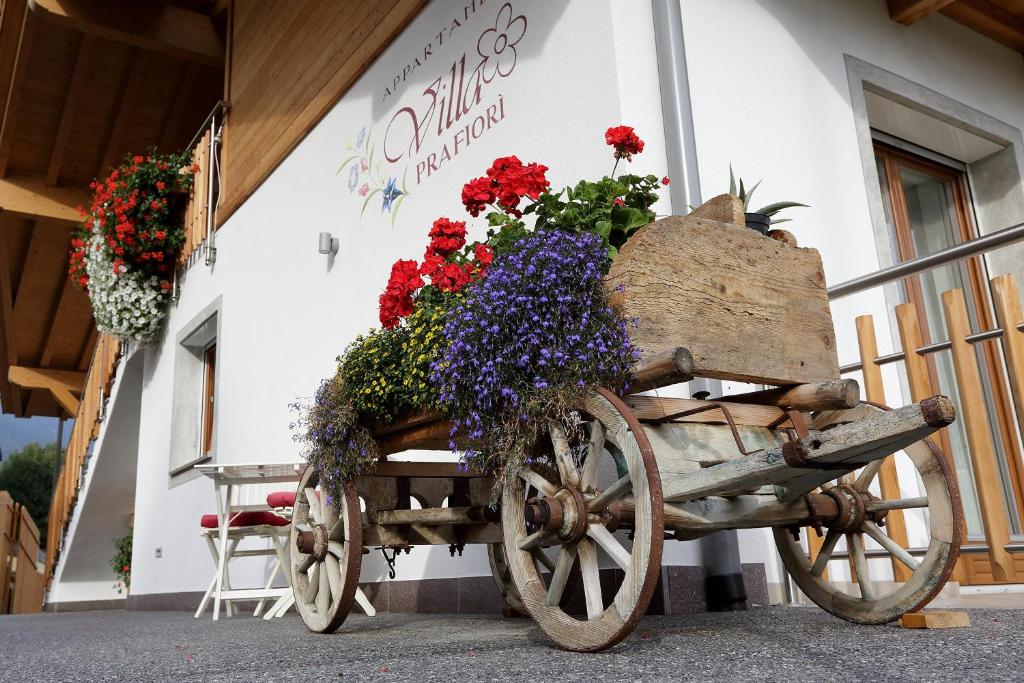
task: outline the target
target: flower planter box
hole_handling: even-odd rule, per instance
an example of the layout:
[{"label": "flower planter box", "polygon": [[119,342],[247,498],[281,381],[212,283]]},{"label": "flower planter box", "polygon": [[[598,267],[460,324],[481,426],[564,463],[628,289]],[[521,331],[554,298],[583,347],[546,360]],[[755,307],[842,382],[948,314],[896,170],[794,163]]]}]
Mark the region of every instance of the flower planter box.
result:
[{"label": "flower planter box", "polygon": [[640,320],[632,336],[646,358],[682,345],[691,352],[697,376],[775,385],[804,383],[836,379],[839,375],[834,333],[820,254],[814,249],[794,247],[736,224],[690,216],[665,218],[641,228],[622,249],[605,280],[613,290],[612,301],[628,317]]}]

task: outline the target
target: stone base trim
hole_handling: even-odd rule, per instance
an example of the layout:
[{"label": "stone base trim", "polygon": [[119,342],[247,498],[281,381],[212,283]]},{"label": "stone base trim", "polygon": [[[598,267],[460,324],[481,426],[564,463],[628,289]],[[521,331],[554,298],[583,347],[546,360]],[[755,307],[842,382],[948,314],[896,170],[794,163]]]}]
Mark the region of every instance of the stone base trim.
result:
[{"label": "stone base trim", "polygon": [[[388,581],[361,584],[362,589],[379,613],[501,614],[505,605],[490,576]],[[661,577],[648,610],[648,614],[688,614],[707,611],[704,593],[704,569],[698,566],[670,566],[662,568]],[[121,606],[131,610],[149,610],[194,611],[203,597],[203,592],[130,594],[126,601],[119,601]],[[768,606],[769,592],[763,563],[744,563],[742,569],[750,606]],[[608,569],[601,572],[607,590],[611,587],[613,574],[620,570]],[[582,608],[582,595],[574,595]],[[358,607],[353,607],[357,614],[361,612]]]},{"label": "stone base trim", "polygon": [[45,612],[57,613],[105,610],[114,610],[125,609],[127,601],[124,597],[119,599],[92,600],[82,601],[66,601],[45,604]]}]

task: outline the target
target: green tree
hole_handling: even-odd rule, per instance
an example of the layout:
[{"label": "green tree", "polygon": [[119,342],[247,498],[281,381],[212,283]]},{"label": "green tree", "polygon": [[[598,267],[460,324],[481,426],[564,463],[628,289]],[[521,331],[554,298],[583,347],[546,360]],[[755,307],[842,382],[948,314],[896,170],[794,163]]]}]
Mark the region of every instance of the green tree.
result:
[{"label": "green tree", "polygon": [[0,462],[0,491],[7,491],[15,501],[26,507],[40,531],[41,541],[45,546],[48,514],[52,495],[54,466],[56,451],[55,444],[43,445],[32,443],[13,453]]}]

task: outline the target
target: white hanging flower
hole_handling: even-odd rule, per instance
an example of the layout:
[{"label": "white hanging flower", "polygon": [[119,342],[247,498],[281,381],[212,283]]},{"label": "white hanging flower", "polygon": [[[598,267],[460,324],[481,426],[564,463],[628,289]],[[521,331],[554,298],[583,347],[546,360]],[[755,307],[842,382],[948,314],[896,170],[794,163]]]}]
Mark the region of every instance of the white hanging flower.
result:
[{"label": "white hanging flower", "polygon": [[98,331],[116,335],[125,340],[145,344],[155,341],[166,313],[166,305],[170,298],[169,293],[162,290],[156,277],[146,278],[129,273],[126,265],[120,264],[115,270],[113,254],[101,235],[94,235],[90,240],[85,262],[89,279],[88,288]]}]

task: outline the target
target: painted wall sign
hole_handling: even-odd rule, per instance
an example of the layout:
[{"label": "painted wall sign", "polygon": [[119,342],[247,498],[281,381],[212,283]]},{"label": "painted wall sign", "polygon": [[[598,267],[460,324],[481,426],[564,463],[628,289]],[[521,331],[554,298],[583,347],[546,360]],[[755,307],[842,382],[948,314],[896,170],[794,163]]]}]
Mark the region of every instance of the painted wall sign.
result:
[{"label": "painted wall sign", "polygon": [[[403,203],[415,189],[506,118],[505,100],[500,88],[501,81],[515,73],[518,55],[517,48],[527,35],[528,18],[507,2],[499,6],[496,14],[484,27],[475,29],[474,40],[419,92],[405,91],[408,102],[394,111],[381,127],[363,126],[348,147],[348,155],[337,170],[345,177],[348,191],[363,198],[360,217],[376,203],[382,214],[390,214],[393,225]],[[411,77],[434,56],[434,42],[427,42],[422,49],[385,87],[380,99],[383,104],[394,98]],[[439,47],[460,31],[471,31],[485,11],[483,0],[475,0],[463,8],[462,21],[456,15],[447,27],[433,37]]]}]

